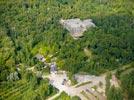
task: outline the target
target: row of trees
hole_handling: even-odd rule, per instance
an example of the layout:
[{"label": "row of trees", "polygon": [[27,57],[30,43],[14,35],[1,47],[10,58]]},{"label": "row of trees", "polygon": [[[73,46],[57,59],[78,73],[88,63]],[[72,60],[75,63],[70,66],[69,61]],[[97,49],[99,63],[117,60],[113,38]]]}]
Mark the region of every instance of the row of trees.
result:
[{"label": "row of trees", "polygon": [[49,81],[50,80],[46,79],[45,80],[40,77],[38,77],[34,74],[31,72],[26,72],[24,75],[23,79],[24,79],[28,82],[30,83],[29,88],[29,89],[24,97],[21,98],[28,99],[29,100],[33,98],[33,99],[37,100],[41,100],[45,99],[53,94],[55,94],[57,92],[57,88],[56,90],[51,84],[50,86]]},{"label": "row of trees", "polygon": [[0,92],[1,92],[0,97],[2,100],[5,99],[3,100],[7,99],[14,100],[14,99],[16,100],[20,99],[18,100],[32,100],[30,99],[35,100],[43,100],[48,98],[48,97],[53,95],[57,93],[58,90],[51,85],[49,84],[49,80],[47,79],[42,79],[42,77],[38,75],[38,76],[32,72],[30,71],[26,71],[26,70],[22,68],[19,72],[20,76],[20,79],[16,81],[8,80],[10,81],[4,82],[5,81],[1,82],[0,83],[0,88],[1,88]]}]

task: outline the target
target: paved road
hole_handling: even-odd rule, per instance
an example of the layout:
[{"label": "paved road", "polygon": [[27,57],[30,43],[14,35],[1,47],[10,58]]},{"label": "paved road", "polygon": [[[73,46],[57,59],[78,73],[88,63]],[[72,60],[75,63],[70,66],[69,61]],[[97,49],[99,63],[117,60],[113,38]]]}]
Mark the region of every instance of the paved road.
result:
[{"label": "paved road", "polygon": [[67,78],[66,74],[56,75],[58,74],[54,75],[50,74],[52,75],[47,76],[43,76],[43,78],[49,78],[50,80],[51,86],[52,84],[55,88],[59,89],[60,92],[54,96],[47,100],[52,100],[56,97],[60,95],[59,94],[63,91],[67,93],[68,95],[72,97],[73,96],[78,96],[82,99],[80,100],[88,100],[85,96],[80,93],[83,91],[88,92],[85,90],[89,89],[88,90],[92,92],[90,93],[91,92],[87,93],[93,96],[89,97],[92,99],[90,100],[96,100],[98,99],[94,99],[93,93],[94,94],[96,94],[100,99],[99,100],[106,100],[104,96],[98,94],[94,91],[92,91],[91,87],[94,87],[92,86],[97,85],[102,78],[98,79],[99,80],[93,79],[94,81],[91,83],[87,84],[83,86],[77,87],[77,88],[74,86],[70,86],[62,85],[63,80],[66,79],[67,79]]}]

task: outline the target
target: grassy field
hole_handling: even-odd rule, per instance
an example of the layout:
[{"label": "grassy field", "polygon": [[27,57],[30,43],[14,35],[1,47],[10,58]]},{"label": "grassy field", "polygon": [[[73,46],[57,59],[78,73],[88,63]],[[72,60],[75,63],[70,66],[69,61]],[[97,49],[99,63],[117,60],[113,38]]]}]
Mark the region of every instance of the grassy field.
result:
[{"label": "grassy field", "polygon": [[8,85],[3,83],[1,85],[0,83],[0,87],[2,87],[0,90],[0,100],[19,100],[22,95],[23,97],[23,94],[27,91],[29,87],[29,83],[24,82],[22,81],[18,81],[20,82],[12,83],[14,84],[10,83],[8,83],[13,85],[11,87],[11,85],[3,87],[4,85]]}]

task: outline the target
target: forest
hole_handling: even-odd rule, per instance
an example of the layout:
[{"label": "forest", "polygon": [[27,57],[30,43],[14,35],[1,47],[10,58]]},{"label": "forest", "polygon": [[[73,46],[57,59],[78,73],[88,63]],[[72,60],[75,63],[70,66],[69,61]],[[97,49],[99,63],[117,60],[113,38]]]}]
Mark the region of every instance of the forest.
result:
[{"label": "forest", "polygon": [[[124,64],[128,64],[134,61],[134,1],[132,0],[0,0],[0,76],[1,88],[4,81],[8,83],[7,78],[9,74],[15,71],[17,65],[21,64],[25,67],[32,67],[38,63],[34,58],[37,53],[39,53],[45,56],[49,63],[50,55],[57,58],[57,64],[58,68],[70,72],[70,76],[76,73],[85,72],[89,74],[99,75],[105,72],[121,68]],[[91,18],[97,27],[90,29],[84,33],[84,36],[78,40],[74,40],[70,35],[68,31],[61,26],[59,22],[60,19],[70,19],[75,18],[86,19]],[[133,100],[134,95],[130,93],[134,93],[134,84],[133,71],[122,74],[119,73],[117,76],[122,82],[121,86],[123,90],[126,90],[124,94],[126,98],[129,98],[129,100]],[[25,81],[26,76],[22,73],[20,73],[20,80]],[[47,80],[44,88],[53,87],[49,86]],[[50,96],[53,92],[53,91],[44,95]],[[90,55],[86,54],[85,49],[90,53]],[[114,92],[114,87],[110,90]],[[38,90],[42,91],[41,90],[40,86]],[[114,99],[108,99],[111,100],[116,100]],[[55,92],[57,91],[53,89]]]}]

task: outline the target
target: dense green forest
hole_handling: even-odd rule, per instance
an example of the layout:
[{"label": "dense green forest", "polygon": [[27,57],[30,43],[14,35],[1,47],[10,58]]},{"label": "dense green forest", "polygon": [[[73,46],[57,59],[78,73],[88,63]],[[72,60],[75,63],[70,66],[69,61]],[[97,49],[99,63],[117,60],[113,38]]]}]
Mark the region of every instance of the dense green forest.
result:
[{"label": "dense green forest", "polygon": [[[102,2],[89,0],[85,0],[85,2],[81,0],[76,0],[72,1],[68,0],[45,0],[35,1],[37,0],[25,1],[21,0],[17,1],[12,0],[8,1],[4,0],[0,2],[1,17],[0,24],[1,35],[0,38],[0,62],[1,70],[2,77],[7,76],[2,73],[6,73],[10,72],[14,68],[16,64],[22,63],[28,66],[33,66],[35,62],[34,62],[33,58],[38,52],[46,56],[49,54],[51,54],[58,57],[58,63],[59,67],[72,72],[73,73],[80,71],[85,71],[89,73],[97,74],[109,70],[114,69],[123,64],[131,62],[134,58],[134,33],[134,26],[133,19],[134,21],[133,13],[134,15],[133,8],[133,1],[129,0],[130,1],[118,0],[113,1],[105,0]],[[78,40],[74,40],[68,33],[59,23],[60,18],[66,19],[69,18],[75,18],[77,17],[82,19],[87,18],[92,18],[97,27],[93,29],[86,32],[85,33],[84,37]],[[87,48],[91,51],[91,57],[86,56],[82,49]]]},{"label": "dense green forest", "polygon": [[[49,63],[50,55],[57,58],[57,64],[59,69],[63,69],[70,72],[70,74],[81,72],[85,72],[90,74],[94,74],[98,75],[105,72],[119,68],[125,64],[131,63],[134,59],[134,0],[0,0],[0,82],[7,81],[7,76],[11,73],[15,71],[18,64],[22,64],[26,67],[31,67],[38,63],[34,58],[37,53],[39,53],[45,56]],[[85,32],[83,37],[77,40],[75,40],[70,36],[69,32],[60,25],[59,20],[62,19],[69,19],[74,18],[86,19],[91,18],[97,27],[96,27]],[[132,100],[133,95],[128,93],[134,93],[134,88],[133,84],[134,82],[133,75],[134,71],[119,75],[118,76],[122,83],[121,85],[124,90],[125,88],[126,98],[131,98],[128,100]],[[85,48],[92,54],[88,55],[84,51]],[[23,73],[21,73],[20,80],[23,77]],[[114,91],[113,87],[110,91]]]}]

